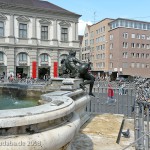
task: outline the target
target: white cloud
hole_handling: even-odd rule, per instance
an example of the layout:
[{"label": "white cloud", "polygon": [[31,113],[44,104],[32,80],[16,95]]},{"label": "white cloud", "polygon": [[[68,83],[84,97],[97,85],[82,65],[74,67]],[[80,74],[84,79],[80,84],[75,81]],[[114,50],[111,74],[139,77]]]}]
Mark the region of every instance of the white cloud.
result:
[{"label": "white cloud", "polygon": [[79,35],[83,35],[85,30],[86,24],[91,25],[92,25],[92,22],[89,21],[79,20],[78,27],[78,33]]}]

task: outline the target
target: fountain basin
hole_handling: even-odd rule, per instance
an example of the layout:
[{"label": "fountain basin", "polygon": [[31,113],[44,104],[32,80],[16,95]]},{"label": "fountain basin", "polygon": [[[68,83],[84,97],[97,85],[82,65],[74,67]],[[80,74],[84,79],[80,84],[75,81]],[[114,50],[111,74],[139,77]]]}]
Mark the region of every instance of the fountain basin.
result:
[{"label": "fountain basin", "polygon": [[84,93],[84,91],[79,88],[71,91],[69,86],[69,91],[65,90],[61,91],[57,91],[44,94],[41,95],[41,100],[46,102],[45,104],[37,106],[26,108],[15,109],[5,110],[0,110],[0,145],[1,149],[14,150],[23,150],[21,149],[27,150],[31,149],[38,150],[71,150],[70,145],[71,142],[81,126],[87,120],[88,116],[85,111],[86,105],[90,100],[90,97]]}]

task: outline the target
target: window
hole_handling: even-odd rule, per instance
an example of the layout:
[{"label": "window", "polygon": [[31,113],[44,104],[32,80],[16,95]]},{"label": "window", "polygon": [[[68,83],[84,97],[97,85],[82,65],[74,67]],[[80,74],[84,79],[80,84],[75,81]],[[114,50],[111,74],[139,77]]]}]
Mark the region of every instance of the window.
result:
[{"label": "window", "polygon": [[146,30],[147,29],[146,26],[147,28],[146,24],[143,24],[143,29]]},{"label": "window", "polygon": [[3,61],[3,54],[4,53],[0,52],[0,61]]},{"label": "window", "polygon": [[68,28],[62,28],[61,31],[61,40],[65,42],[69,41],[68,40]]},{"label": "window", "polygon": [[113,49],[113,43],[110,44],[110,49]]},{"label": "window", "polygon": [[88,46],[88,40],[85,40],[85,46]]},{"label": "window", "polygon": [[140,39],[140,35],[138,33],[136,36],[137,39]]},{"label": "window", "polygon": [[128,53],[127,52],[123,52],[123,58],[128,58]]},{"label": "window", "polygon": [[150,36],[147,36],[147,40],[150,40]]},{"label": "window", "polygon": [[149,54],[146,54],[146,58],[148,59],[149,58]]},{"label": "window", "polygon": [[113,55],[111,52],[109,58],[112,59]]},{"label": "window", "polygon": [[46,54],[41,54],[41,62],[47,62],[48,60],[48,55]]},{"label": "window", "polygon": [[123,33],[123,38],[127,39],[128,37],[128,33]]},{"label": "window", "polygon": [[141,53],[141,58],[145,58],[145,54],[143,53]]},{"label": "window", "polygon": [[93,36],[94,38],[94,32],[92,31],[90,35],[92,39]]},{"label": "window", "polygon": [[103,26],[103,32],[105,32],[105,26]]},{"label": "window", "polygon": [[136,63],[136,67],[139,68],[140,68],[140,63]]},{"label": "window", "polygon": [[110,40],[113,40],[113,35],[111,33],[110,38]]},{"label": "window", "polygon": [[144,68],[145,66],[145,64],[141,64],[141,67]]},{"label": "window", "polygon": [[41,40],[48,40],[48,26],[41,26]]},{"label": "window", "polygon": [[139,58],[140,57],[139,53],[136,53],[136,58]]},{"label": "window", "polygon": [[86,33],[85,36],[86,38],[88,35],[88,33]]},{"label": "window", "polygon": [[149,64],[146,64],[145,68],[149,68]]},{"label": "window", "polygon": [[133,22],[130,21],[129,23],[129,27],[132,28],[133,26]]},{"label": "window", "polygon": [[128,43],[127,42],[123,42],[123,48],[128,48]]},{"label": "window", "polygon": [[20,53],[19,56],[19,61],[27,61],[27,54],[25,53]]},{"label": "window", "polygon": [[102,59],[105,59],[105,53],[102,54]]},{"label": "window", "polygon": [[131,57],[134,58],[135,58],[135,53],[131,53]]},{"label": "window", "polygon": [[0,22],[0,36],[4,36],[4,23],[2,22]]},{"label": "window", "polygon": [[131,68],[134,68],[135,67],[135,63],[131,63]]},{"label": "window", "polygon": [[113,64],[114,63],[110,62],[110,68],[113,68]]},{"label": "window", "polygon": [[150,49],[150,44],[147,44],[146,47],[146,49]]},{"label": "window", "polygon": [[142,43],[141,48],[145,48],[145,44],[143,44]]},{"label": "window", "polygon": [[138,48],[140,48],[140,43],[137,43],[136,46]]},{"label": "window", "polygon": [[128,64],[129,63],[123,62],[122,66],[124,67],[122,68],[128,68]]},{"label": "window", "polygon": [[131,34],[131,38],[135,38],[135,34]]},{"label": "window", "polygon": [[135,48],[135,43],[131,43],[131,47],[134,48]]},{"label": "window", "polygon": [[19,26],[19,38],[27,38],[27,24],[24,24],[20,23]]},{"label": "window", "polygon": [[145,35],[141,35],[141,39],[145,39]]}]

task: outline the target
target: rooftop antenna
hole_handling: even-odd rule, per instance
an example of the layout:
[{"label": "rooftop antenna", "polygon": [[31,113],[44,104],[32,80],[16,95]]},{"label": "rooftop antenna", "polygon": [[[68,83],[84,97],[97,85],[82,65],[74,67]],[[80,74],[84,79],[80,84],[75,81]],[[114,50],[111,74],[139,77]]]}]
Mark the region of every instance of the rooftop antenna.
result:
[{"label": "rooftop antenna", "polygon": [[96,12],[94,12],[94,24],[95,24]]}]

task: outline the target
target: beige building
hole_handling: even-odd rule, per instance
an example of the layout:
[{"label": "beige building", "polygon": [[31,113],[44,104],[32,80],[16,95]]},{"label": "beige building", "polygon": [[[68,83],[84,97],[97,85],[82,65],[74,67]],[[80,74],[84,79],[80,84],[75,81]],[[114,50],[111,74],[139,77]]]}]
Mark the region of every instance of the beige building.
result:
[{"label": "beige building", "polygon": [[82,60],[88,59],[89,57],[93,64],[93,68],[92,71],[96,74],[107,75],[112,74],[113,77],[122,76],[126,77],[131,76],[140,76],[150,78],[150,22],[146,22],[135,20],[131,20],[122,18],[114,19],[109,19],[107,18],[97,23],[90,26],[86,26],[85,31],[85,32],[82,44]]},{"label": "beige building", "polygon": [[71,49],[78,51],[77,52],[77,56],[79,56],[80,47],[79,49],[78,31],[78,20],[80,15],[74,13],[59,7],[53,4],[46,1],[34,0],[23,0],[25,1],[17,0],[9,0],[0,0],[0,75],[4,72],[8,77],[12,73],[15,77],[18,72],[24,77],[32,77],[34,72],[34,76],[41,78],[46,74],[53,76],[57,74],[57,69],[60,63],[61,59],[65,57]]}]

